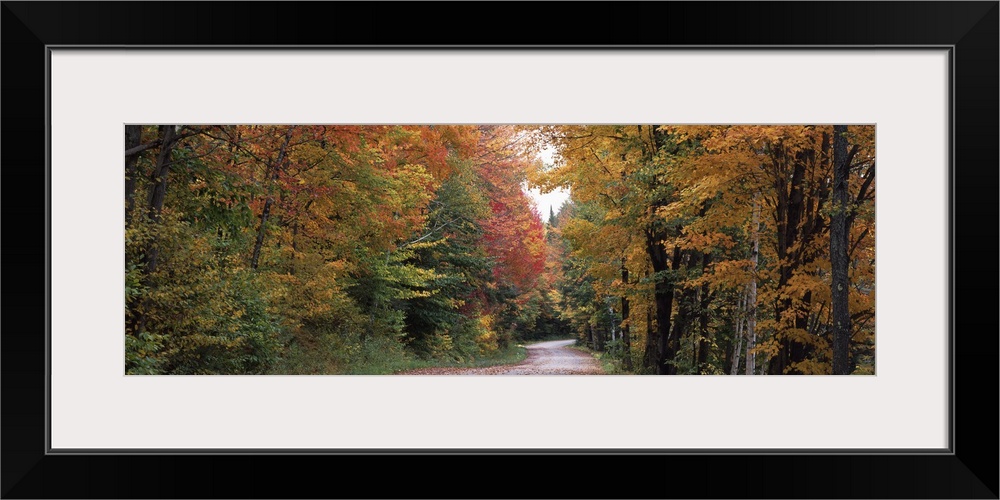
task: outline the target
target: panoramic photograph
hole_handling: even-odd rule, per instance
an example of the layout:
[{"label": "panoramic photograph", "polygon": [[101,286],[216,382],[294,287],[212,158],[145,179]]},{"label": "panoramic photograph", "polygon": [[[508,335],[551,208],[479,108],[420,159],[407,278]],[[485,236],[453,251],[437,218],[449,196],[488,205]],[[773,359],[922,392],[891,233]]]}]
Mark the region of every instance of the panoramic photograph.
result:
[{"label": "panoramic photograph", "polygon": [[124,372],[133,375],[872,375],[876,374],[875,288],[875,125],[420,124],[180,125],[124,125]]}]

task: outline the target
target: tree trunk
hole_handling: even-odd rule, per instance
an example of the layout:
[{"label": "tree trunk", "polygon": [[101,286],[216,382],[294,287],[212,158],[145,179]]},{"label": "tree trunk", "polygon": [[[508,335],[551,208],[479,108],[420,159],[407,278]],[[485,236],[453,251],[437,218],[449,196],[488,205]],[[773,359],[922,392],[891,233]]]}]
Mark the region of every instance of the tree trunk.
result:
[{"label": "tree trunk", "polygon": [[[699,374],[704,374],[708,368],[708,355],[711,345],[708,328],[708,311],[711,297],[708,283],[702,285],[700,292],[699,312],[699,337],[697,361],[698,371]],[[703,253],[702,274],[705,275],[711,260],[711,255],[708,253]]]},{"label": "tree trunk", "polygon": [[[150,191],[148,197],[148,213],[150,222],[155,225],[159,221],[165,198],[167,179],[172,160],[172,152],[176,142],[176,130],[174,125],[160,125],[159,130],[159,137],[160,148],[152,175]],[[141,281],[144,287],[149,287],[152,275],[156,270],[158,264],[159,248],[158,242],[152,241],[146,250],[141,260],[145,270]],[[143,297],[138,307],[132,309],[132,321],[126,326],[126,331],[136,335],[145,330],[147,318],[146,310],[149,306],[150,302],[148,297]]]},{"label": "tree trunk", "polygon": [[[133,211],[134,211],[134,195],[138,174],[136,170],[139,157],[142,152],[137,152],[125,156],[125,200],[126,204],[125,213],[125,221],[126,225],[130,224]],[[135,148],[141,144],[141,126],[137,125],[125,125],[125,150]]]},{"label": "tree trunk", "polygon": [[[778,193],[776,210],[778,226],[777,253],[779,263],[779,274],[778,289],[783,290],[789,282],[797,265],[795,251],[796,245],[799,241],[799,230],[804,207],[804,191],[805,161],[800,152],[795,157],[790,183],[787,187],[783,180],[778,183]],[[779,323],[778,327],[779,355],[769,363],[769,369],[772,374],[785,374],[787,368],[796,362],[803,360],[804,348],[796,341],[792,340],[785,331],[790,327],[782,322],[783,313],[794,307],[791,297],[776,301],[775,316]],[[795,321],[792,327],[797,329],[799,321]]]},{"label": "tree trunk", "polygon": [[293,129],[289,128],[288,132],[285,135],[284,141],[281,146],[276,160],[270,167],[270,171],[268,191],[268,196],[263,207],[260,224],[258,230],[251,258],[251,268],[256,270],[258,267],[260,254],[264,239],[266,226],[274,200],[274,198],[271,192],[280,172],[285,156],[287,147],[290,141]]},{"label": "tree trunk", "polygon": [[[626,370],[632,371],[631,347],[630,328],[630,306],[627,294],[623,292],[621,297],[622,331],[622,340],[624,348],[624,352],[623,363]],[[622,257],[621,273],[623,285],[627,286],[629,282],[629,276],[625,258]]]},{"label": "tree trunk", "polygon": [[834,158],[833,193],[833,207],[830,226],[830,247],[832,280],[831,284],[833,327],[833,375],[849,375],[851,371],[849,351],[850,347],[851,321],[849,312],[848,249],[850,228],[848,223],[849,197],[848,183],[849,175],[849,163],[846,133],[847,125],[835,125],[833,153]]},{"label": "tree trunk", "polygon": [[684,339],[691,339],[691,356],[689,359],[690,366],[694,367],[697,362],[696,342],[693,342],[692,328],[696,313],[695,309],[697,300],[696,296],[697,290],[685,287],[682,287],[679,291],[675,291],[675,304],[677,312],[673,319],[671,338],[671,344],[676,357],[677,353],[680,353],[684,344]]},{"label": "tree trunk", "polygon": [[[791,341],[789,344],[789,361],[787,374],[794,374],[798,375],[805,374],[795,367],[795,363],[803,361],[811,355],[812,351],[812,346],[803,342]],[[795,330],[800,333],[804,332],[808,335],[809,327],[809,316],[808,312],[811,305],[812,291],[806,291],[803,295],[800,306],[798,306],[799,312],[796,316],[794,326]]]},{"label": "tree trunk", "polygon": [[[152,184],[148,197],[149,218],[151,223],[155,224],[159,222],[166,194],[167,180],[171,165],[172,152],[176,141],[175,125],[161,125],[159,129],[161,145],[152,177]],[[154,241],[146,253],[145,261],[147,276],[155,272],[158,262],[159,246]]]},{"label": "tree trunk", "polygon": [[744,318],[745,298],[745,294],[741,293],[736,310],[735,326],[734,331],[734,344],[731,369],[729,374],[734,375],[739,374],[740,359],[742,348]]},{"label": "tree trunk", "polygon": [[[654,291],[654,301],[656,308],[657,354],[654,361],[657,374],[664,375],[676,374],[676,368],[674,364],[675,352],[670,336],[671,326],[671,318],[674,294],[673,278],[661,275],[656,281]],[[654,272],[658,273],[670,270],[668,266],[668,259],[661,238],[655,236],[651,230],[647,234],[647,253],[649,254]],[[680,256],[680,248],[674,247],[672,263],[675,267],[679,266]]]},{"label": "tree trunk", "polygon": [[[654,360],[655,374],[670,375],[676,374],[675,356],[676,350],[670,338],[672,306],[673,306],[675,273],[664,275],[669,270],[667,253],[664,243],[670,233],[677,229],[669,229],[658,223],[656,213],[658,208],[666,206],[670,200],[666,199],[657,199],[648,208],[649,222],[645,230],[646,250],[651,262],[654,273],[660,274],[655,278],[654,297],[656,324],[656,355]],[[658,156],[666,145],[662,134],[657,134],[653,126],[647,126],[651,144],[642,142],[642,151],[645,161],[652,165],[659,162]],[[679,266],[680,248],[674,247],[671,265],[675,271]],[[660,181],[654,179],[649,186],[650,191],[655,191],[661,186]],[[674,148],[673,152],[663,151],[675,155],[680,148]],[[638,127],[639,135],[642,136],[642,128]]]},{"label": "tree trunk", "polygon": [[647,303],[646,310],[646,339],[643,360],[643,366],[652,373],[656,373],[656,356],[657,344],[656,330],[654,329],[653,310],[651,303]]},{"label": "tree trunk", "polygon": [[605,350],[605,341],[604,332],[602,328],[598,327],[593,329],[593,336],[594,340],[593,345],[594,350],[601,352]]},{"label": "tree trunk", "polygon": [[608,304],[608,335],[613,343],[617,337],[614,335],[619,332],[615,328],[615,308],[611,307],[611,304]]},{"label": "tree trunk", "polygon": [[674,289],[672,284],[665,282],[658,282],[656,286],[655,302],[656,306],[656,321],[658,333],[657,342],[657,356],[655,360],[657,374],[664,375],[676,374],[676,368],[673,364],[675,356],[675,352],[670,337],[671,315]]},{"label": "tree trunk", "polygon": [[757,290],[757,270],[759,255],[759,228],[760,206],[759,202],[755,198],[752,220],[752,239],[753,243],[751,257],[752,266],[751,271],[752,275],[750,281],[747,302],[747,327],[746,375],[753,375],[755,370],[756,358],[755,353],[752,352],[756,343]]},{"label": "tree trunk", "polygon": [[[685,338],[691,337],[693,323],[696,315],[697,299],[697,289],[686,287],[674,292],[677,313],[673,319],[673,328],[670,340],[674,354],[675,361],[682,348]],[[693,261],[692,252],[683,252],[677,253],[675,248],[675,258],[672,263],[671,270],[678,271],[681,266],[688,270],[692,267]],[[696,344],[692,339],[690,367],[694,367],[697,363],[696,354]]]}]

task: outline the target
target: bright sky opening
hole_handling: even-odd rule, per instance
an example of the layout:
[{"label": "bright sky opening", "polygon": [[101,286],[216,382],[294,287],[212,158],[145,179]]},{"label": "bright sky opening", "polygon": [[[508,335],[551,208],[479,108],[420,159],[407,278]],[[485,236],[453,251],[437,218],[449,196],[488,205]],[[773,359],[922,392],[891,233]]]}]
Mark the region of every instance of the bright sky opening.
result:
[{"label": "bright sky opening", "polygon": [[[558,213],[563,203],[567,201],[570,195],[570,191],[562,188],[557,189],[547,193],[543,193],[536,189],[529,189],[528,194],[535,204],[542,220],[547,222],[551,208],[552,213]],[[547,146],[538,154],[546,167],[551,167],[554,163],[554,148]]]}]

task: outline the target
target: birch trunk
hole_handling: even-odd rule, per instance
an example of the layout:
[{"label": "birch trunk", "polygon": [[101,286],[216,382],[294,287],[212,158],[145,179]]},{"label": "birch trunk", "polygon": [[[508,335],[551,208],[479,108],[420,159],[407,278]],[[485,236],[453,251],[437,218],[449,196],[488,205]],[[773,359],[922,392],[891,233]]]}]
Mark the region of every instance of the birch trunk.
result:
[{"label": "birch trunk", "polygon": [[[622,338],[624,349],[624,356],[623,360],[625,368],[630,371],[632,370],[631,348],[630,309],[630,304],[626,293],[624,291],[621,297],[622,319]],[[629,277],[624,256],[622,259],[621,273],[623,284],[627,287],[629,283]]]},{"label": "birch trunk", "polygon": [[756,343],[757,288],[757,271],[759,252],[759,229],[760,207],[759,202],[755,199],[753,211],[752,226],[752,230],[753,248],[751,256],[752,267],[751,268],[752,276],[749,285],[747,304],[747,331],[746,370],[746,375],[753,375],[755,368],[755,353],[752,352]]},{"label": "birch trunk", "polygon": [[743,313],[746,301],[745,294],[741,294],[736,311],[736,320],[734,346],[733,360],[730,372],[731,375],[735,375],[739,373],[740,357],[742,349],[743,329],[744,315]]}]

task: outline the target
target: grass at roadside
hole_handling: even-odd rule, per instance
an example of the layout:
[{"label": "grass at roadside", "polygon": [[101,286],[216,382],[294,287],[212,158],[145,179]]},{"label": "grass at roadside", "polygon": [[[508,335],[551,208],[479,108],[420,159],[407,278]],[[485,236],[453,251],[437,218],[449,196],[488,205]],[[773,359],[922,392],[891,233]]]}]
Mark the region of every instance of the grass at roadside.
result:
[{"label": "grass at roadside", "polygon": [[[335,374],[354,375],[385,375],[429,368],[478,368],[501,365],[513,365],[524,361],[527,355],[526,347],[540,343],[561,340],[576,340],[562,336],[550,336],[545,338],[534,339],[513,343],[505,349],[483,356],[470,357],[463,359],[429,359],[417,357],[411,353],[393,349],[374,342],[349,359],[337,362],[313,355],[323,350],[313,349],[307,353],[295,351],[272,373],[277,375],[308,374],[331,375]],[[601,359],[600,354],[574,344],[570,346],[594,354],[596,358]],[[609,360],[603,360],[602,364],[607,368]]]},{"label": "grass at roadside", "polygon": [[525,359],[527,354],[523,345],[511,344],[506,348],[484,355],[473,356],[469,355],[462,358],[422,358],[398,346],[379,339],[375,339],[357,346],[346,356],[341,346],[317,345],[307,349],[299,348],[289,349],[279,364],[269,373],[273,375],[385,375],[426,368],[444,367],[449,368],[475,368],[519,363]]},{"label": "grass at roadside", "polygon": [[562,336],[554,336],[550,337],[546,337],[538,339],[534,339],[523,341],[519,344],[525,346],[539,344],[539,343],[555,341],[566,340],[576,340],[575,338]]},{"label": "grass at roadside", "polygon": [[475,368],[519,363],[526,358],[526,349],[521,345],[513,344],[506,349],[497,351],[488,356],[482,356],[471,359],[455,360],[409,358],[393,360],[383,365],[366,367],[363,372],[359,371],[352,374],[393,374],[417,369],[443,367],[448,368]]},{"label": "grass at roadside", "polygon": [[576,344],[568,346],[569,347],[589,354],[598,360],[602,368],[606,374],[630,374],[630,372],[625,371],[622,369],[620,361],[609,356],[608,353],[597,352],[586,346],[577,342]]}]

